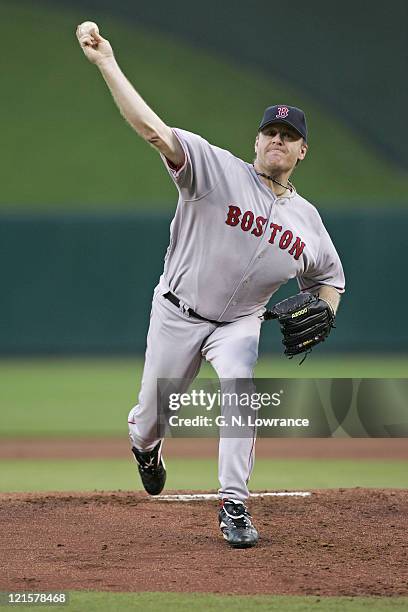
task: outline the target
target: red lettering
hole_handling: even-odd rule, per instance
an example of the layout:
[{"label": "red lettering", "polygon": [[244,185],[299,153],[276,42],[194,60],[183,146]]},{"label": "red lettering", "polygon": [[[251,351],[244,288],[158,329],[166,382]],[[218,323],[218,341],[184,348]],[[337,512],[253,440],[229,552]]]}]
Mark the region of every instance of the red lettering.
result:
[{"label": "red lettering", "polygon": [[240,220],[241,211],[239,207],[238,206],[230,205],[229,208],[228,214],[225,223],[231,226],[237,226]]},{"label": "red lettering", "polygon": [[263,227],[266,223],[268,219],[261,216],[256,217],[256,228],[250,233],[257,237],[261,236],[263,232]]},{"label": "red lettering", "polygon": [[279,242],[279,248],[284,249],[288,248],[288,247],[291,242],[293,238],[293,234],[290,230],[286,230],[283,234]]},{"label": "red lettering", "polygon": [[254,214],[252,211],[248,211],[244,213],[241,224],[241,227],[243,231],[248,231],[251,229],[254,219]]},{"label": "red lettering", "polygon": [[305,244],[303,241],[301,241],[300,237],[296,237],[296,239],[294,243],[289,251],[289,255],[294,255],[294,257],[297,261],[304,250]]},{"label": "red lettering", "polygon": [[272,230],[271,237],[270,235],[269,243],[273,244],[276,236],[277,232],[282,230],[282,226],[272,223],[271,222],[270,227]]},{"label": "red lettering", "polygon": [[[232,227],[240,225],[242,231],[247,232],[251,231],[252,235],[259,237],[263,234],[268,220],[265,217],[259,216],[255,218],[255,214],[250,210],[243,213],[238,206],[231,204],[228,208],[228,213],[225,223]],[[290,246],[294,237],[292,230],[285,230],[280,237],[279,242],[280,249],[285,250],[289,248],[288,253],[298,261],[305,248],[305,244],[298,235],[292,245]],[[269,244],[274,244],[276,238],[282,231],[283,227],[275,223],[271,223],[269,227],[272,231],[269,240]],[[255,226],[252,230],[252,228],[255,221]]]}]

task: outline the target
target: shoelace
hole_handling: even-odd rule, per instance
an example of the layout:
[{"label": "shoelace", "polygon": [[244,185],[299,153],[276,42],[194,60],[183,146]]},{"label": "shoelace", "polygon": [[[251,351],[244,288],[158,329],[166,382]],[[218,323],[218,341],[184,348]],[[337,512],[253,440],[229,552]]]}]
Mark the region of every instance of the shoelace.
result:
[{"label": "shoelace", "polygon": [[150,457],[145,459],[139,456],[138,455],[137,460],[137,461],[140,467],[143,471],[148,471],[153,473],[157,471],[159,467],[160,466],[156,463],[155,462],[155,458],[151,456]]},{"label": "shoelace", "polygon": [[225,503],[223,508],[229,518],[233,521],[234,525],[238,528],[246,528],[252,526],[251,521],[251,516],[248,512],[244,505],[239,504]]}]

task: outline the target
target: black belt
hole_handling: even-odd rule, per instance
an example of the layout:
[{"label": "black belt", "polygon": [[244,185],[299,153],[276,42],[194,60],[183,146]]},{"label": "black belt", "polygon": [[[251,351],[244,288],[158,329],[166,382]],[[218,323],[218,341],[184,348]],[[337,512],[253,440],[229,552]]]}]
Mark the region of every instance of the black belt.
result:
[{"label": "black belt", "polygon": [[[208,319],[203,317],[190,308],[189,308],[185,310],[188,314],[188,315],[198,319],[218,326],[227,324],[229,322],[221,322]],[[178,307],[180,306],[180,301],[175,295],[170,292],[167,293],[163,295],[163,297],[170,301],[173,304]]]}]

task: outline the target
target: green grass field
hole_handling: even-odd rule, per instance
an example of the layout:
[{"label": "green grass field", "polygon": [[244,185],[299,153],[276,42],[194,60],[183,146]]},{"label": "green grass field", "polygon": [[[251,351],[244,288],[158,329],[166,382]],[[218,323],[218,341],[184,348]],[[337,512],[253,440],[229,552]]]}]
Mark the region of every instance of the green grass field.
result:
[{"label": "green grass field", "polygon": [[[407,610],[408,606],[408,598],[402,597],[391,598],[367,597],[316,597],[308,596],[304,597],[270,596],[225,596],[209,594],[145,593],[111,593],[71,592],[68,610],[78,612],[100,612],[101,610],[127,612],[142,610],[146,612],[153,612],[164,609],[170,612],[211,611],[251,612],[255,610],[277,612],[307,612],[313,610],[321,612],[351,612]],[[41,606],[41,610],[48,611],[59,609],[54,606]],[[37,610],[38,607],[24,606],[24,610]]]},{"label": "green grass field", "polygon": [[[0,206],[3,211],[84,211],[152,209],[167,209],[176,198],[176,191],[155,152],[137,137],[121,118],[96,68],[87,63],[75,38],[76,25],[90,16],[83,9],[4,0],[0,4],[0,36],[5,49],[15,49],[15,40],[24,40],[26,52],[8,52],[2,67],[3,98],[0,119],[3,149],[7,152],[2,162],[3,175]],[[405,206],[408,177],[358,139],[350,129],[309,97],[281,82],[272,74],[265,74],[237,65],[154,31],[149,31],[115,19],[95,8],[92,18],[100,24],[102,34],[108,37],[125,72],[146,100],[167,123],[197,132],[218,146],[225,147],[244,159],[252,161],[256,130],[265,107],[283,100],[306,109],[310,134],[309,156],[296,172],[294,182],[302,195],[324,207],[337,206],[353,209],[358,205],[371,209],[390,205]],[[42,33],[38,37],[38,23]]]},{"label": "green grass field", "polygon": [[[127,436],[127,416],[129,408],[136,400],[143,362],[139,359],[34,359],[30,360],[0,360],[0,406],[0,432],[3,437],[36,437]],[[404,461],[325,461],[324,467],[320,461],[289,460],[285,461],[257,460],[251,485],[253,489],[292,489],[342,487],[408,487],[408,471]],[[8,460],[0,463],[2,473],[0,491],[54,490],[141,489],[132,461],[112,459],[102,460]],[[272,373],[278,377],[404,377],[408,369],[408,357],[358,357],[345,355],[341,357],[312,357],[300,368],[293,362],[279,356],[261,358],[256,371],[258,377],[270,377]],[[172,458],[169,462],[168,489],[217,489],[217,461],[193,458],[188,462]],[[212,370],[206,363],[199,374],[203,377],[215,376]],[[197,484],[197,472],[201,476]]]},{"label": "green grass field", "polygon": [[[257,459],[251,482],[251,490],[303,490],[327,488],[369,487],[376,488],[408,488],[408,467],[405,461],[390,461],[314,460],[295,460]],[[129,460],[110,459],[102,460],[0,460],[0,492],[23,491],[70,491],[81,490],[85,491],[102,490],[142,490],[136,467],[129,452]],[[166,461],[168,472],[166,490],[205,490],[216,491],[218,487],[216,459],[179,459],[173,458]]]},{"label": "green grass field", "polygon": [[[0,360],[0,437],[41,436],[111,436],[126,435],[128,412],[137,399],[143,363],[141,359],[57,359]],[[255,371],[258,378],[286,377],[323,378],[370,378],[405,378],[408,371],[408,356],[363,356],[341,355],[320,357],[313,355],[300,368],[294,360],[290,361],[280,355],[261,358]],[[215,376],[212,368],[205,363],[199,375],[205,378]]]}]

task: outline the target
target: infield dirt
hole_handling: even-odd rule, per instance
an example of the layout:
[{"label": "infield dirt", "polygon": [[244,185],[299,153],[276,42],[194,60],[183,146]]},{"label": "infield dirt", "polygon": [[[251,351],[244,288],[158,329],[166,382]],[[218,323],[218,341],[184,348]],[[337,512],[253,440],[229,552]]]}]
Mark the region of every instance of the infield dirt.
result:
[{"label": "infield dirt", "polygon": [[170,502],[150,498],[144,493],[117,492],[107,493],[62,493],[0,494],[0,537],[2,552],[0,575],[0,590],[74,590],[207,592],[241,594],[380,595],[408,595],[408,554],[407,550],[408,492],[404,490],[334,489],[314,492],[307,498],[258,498],[251,501],[250,508],[261,535],[260,544],[254,549],[233,550],[222,540],[217,523],[218,502]]},{"label": "infield dirt", "polygon": [[[256,458],[307,459],[345,459],[408,460],[408,438],[277,438],[273,439],[259,438],[256,444]],[[126,435],[119,438],[86,438],[82,437],[72,438],[2,438],[0,446],[0,459],[96,459],[121,458],[130,460],[130,445]],[[218,453],[218,440],[214,438],[176,438],[165,440],[164,452],[166,457],[193,458],[216,458]]]}]

